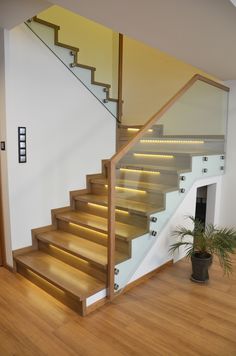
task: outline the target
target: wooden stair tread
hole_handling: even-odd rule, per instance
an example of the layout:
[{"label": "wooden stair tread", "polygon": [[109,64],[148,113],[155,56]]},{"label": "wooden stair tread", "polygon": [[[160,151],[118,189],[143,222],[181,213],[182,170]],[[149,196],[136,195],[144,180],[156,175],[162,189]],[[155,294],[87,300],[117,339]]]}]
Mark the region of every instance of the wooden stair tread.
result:
[{"label": "wooden stair tread", "polygon": [[[150,214],[165,209],[161,206],[153,205],[149,203],[142,202],[129,200],[125,199],[116,199],[116,207],[123,210],[142,214]],[[74,197],[75,200],[80,201],[97,204],[105,206],[109,205],[108,204],[108,196],[106,195],[89,194],[85,194],[83,195],[79,195]]]},{"label": "wooden stair tread", "polygon": [[15,258],[17,262],[23,265],[51,283],[65,291],[82,300],[92,295],[105,288],[105,283],[59,260],[51,256],[40,251],[36,251],[21,255]]},{"label": "wooden stair tread", "polygon": [[[90,228],[103,233],[107,234],[107,228],[108,224],[107,219],[102,217],[80,211],[71,210],[63,213],[56,214],[56,217],[62,220],[66,221]],[[119,222],[116,221],[116,225],[115,229],[117,237],[120,237],[126,239],[131,239],[137,237],[146,233],[148,230],[137,226],[134,226]]]},{"label": "wooden stair tread", "polygon": [[[87,261],[95,263],[103,267],[107,267],[107,248],[104,246],[81,237],[76,236],[76,235],[59,230],[50,231],[38,234],[37,238],[42,241],[51,244],[72,254],[87,260]],[[116,251],[116,262],[118,263],[127,259],[126,255]]]},{"label": "wooden stair tread", "polygon": [[[145,182],[132,180],[120,179],[116,179],[116,186],[131,188],[138,189],[143,189],[147,191],[163,192],[174,191],[172,190],[177,190],[179,189],[175,186],[165,185],[164,184]],[[91,181],[89,182],[100,184],[107,185],[109,181],[105,178],[93,178],[89,180]]]}]

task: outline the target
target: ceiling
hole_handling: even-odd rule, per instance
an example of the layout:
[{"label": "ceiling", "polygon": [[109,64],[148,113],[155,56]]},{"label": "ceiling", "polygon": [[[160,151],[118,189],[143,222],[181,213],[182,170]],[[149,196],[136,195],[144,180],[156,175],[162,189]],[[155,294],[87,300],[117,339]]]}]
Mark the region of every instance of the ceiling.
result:
[{"label": "ceiling", "polygon": [[[114,0],[4,0],[0,0],[0,26],[10,28],[17,23],[18,10],[19,6],[22,14],[22,5],[31,6],[35,5],[35,13],[52,4],[56,4],[78,13],[126,35],[166,52],[175,57],[201,69],[223,80],[236,80],[236,9],[229,0]],[[9,11],[6,7],[14,3]],[[16,15],[10,17],[10,10]],[[4,16],[4,26],[1,24]],[[2,3],[6,4],[2,10]]]}]

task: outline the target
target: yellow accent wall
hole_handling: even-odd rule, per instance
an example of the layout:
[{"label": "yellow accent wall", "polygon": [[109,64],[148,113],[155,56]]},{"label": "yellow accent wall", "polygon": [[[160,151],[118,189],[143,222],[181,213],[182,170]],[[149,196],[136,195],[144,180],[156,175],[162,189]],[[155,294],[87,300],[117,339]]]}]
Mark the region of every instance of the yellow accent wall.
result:
[{"label": "yellow accent wall", "polygon": [[[215,80],[217,79],[198,69],[167,54],[128,37],[124,36],[123,63],[123,110],[122,123],[126,125],[137,124],[143,124],[167,102],[194,74],[198,73]],[[60,41],[80,48],[78,59],[79,63],[96,67],[95,80],[101,82],[106,83],[111,85],[111,96],[117,99],[118,51],[118,34],[112,30],[58,6],[53,6],[40,14],[39,13],[38,17],[47,21],[60,25],[59,38]]]},{"label": "yellow accent wall", "polygon": [[80,51],[78,57],[79,63],[96,67],[95,80],[101,82],[112,85],[112,96],[116,98],[117,96],[117,86],[118,64],[117,60],[118,56],[118,34],[111,30],[103,26],[78,15],[58,6],[53,6],[37,15],[38,17],[46,21],[59,25],[61,28],[59,32],[59,41],[74,46],[79,47]]},{"label": "yellow accent wall", "polygon": [[217,79],[192,66],[176,59],[160,51],[125,36],[124,41],[123,74],[123,99],[124,101],[122,123],[127,125],[134,124],[143,124],[165,104],[193,75],[197,73],[201,74],[209,78],[216,80]]}]

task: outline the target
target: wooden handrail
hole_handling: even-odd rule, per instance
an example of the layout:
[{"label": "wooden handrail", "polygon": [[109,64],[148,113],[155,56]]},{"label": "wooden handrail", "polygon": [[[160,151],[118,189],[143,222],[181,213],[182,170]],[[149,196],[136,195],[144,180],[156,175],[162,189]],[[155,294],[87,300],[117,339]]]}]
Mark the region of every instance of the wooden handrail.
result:
[{"label": "wooden handrail", "polygon": [[114,155],[111,159],[112,162],[117,163],[130,149],[143,135],[148,129],[152,127],[154,123],[162,117],[166,111],[170,109],[177,101],[195,82],[199,80],[209,84],[223,90],[228,92],[230,89],[227,87],[223,85],[205,77],[198,74],[196,74],[168,101],[164,105],[159,111],[152,116],[138,133],[124,146]]},{"label": "wooden handrail", "polygon": [[108,161],[107,170],[108,168],[108,245],[107,243],[108,251],[108,297],[111,301],[115,296],[114,289],[114,278],[115,256],[115,175],[116,165],[120,160],[139,140],[147,131],[150,128],[167,112],[190,87],[192,87],[195,82],[199,80],[218,88],[223,90],[229,92],[229,88],[219,83],[198,74],[196,74],[168,101],[164,105],[160,110],[151,117],[139,132]]},{"label": "wooden handrail", "polygon": [[115,257],[115,167],[116,169],[115,163],[109,160],[107,165],[108,187],[108,230],[107,253],[107,262],[108,260],[107,269],[107,296],[111,301],[114,297],[114,279]]},{"label": "wooden handrail", "polygon": [[122,110],[123,104],[122,98],[123,80],[123,34],[120,34],[119,32],[119,41],[118,68],[118,109],[117,114],[118,122],[121,123],[122,114]]}]

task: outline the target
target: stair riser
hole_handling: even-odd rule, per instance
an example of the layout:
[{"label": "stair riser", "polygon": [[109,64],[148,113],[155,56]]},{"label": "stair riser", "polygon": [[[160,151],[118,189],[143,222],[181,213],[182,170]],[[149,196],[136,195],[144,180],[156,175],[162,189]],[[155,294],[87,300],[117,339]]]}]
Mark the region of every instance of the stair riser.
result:
[{"label": "stair riser", "polygon": [[63,290],[60,289],[49,282],[43,278],[32,272],[24,266],[17,262],[16,263],[17,272],[42,289],[64,304],[78,313],[82,316],[84,316],[86,312],[86,308],[85,301],[81,301],[75,298],[68,293]]},{"label": "stair riser", "polygon": [[[79,225],[71,224],[65,221],[57,219],[57,228],[61,230],[84,238],[90,241],[100,244],[104,246],[107,246],[107,237],[94,231],[89,229],[85,229]],[[126,254],[129,255],[130,253],[130,249],[129,242],[117,238],[116,241],[116,250]]]},{"label": "stair riser", "polygon": [[136,181],[151,183],[156,184],[162,184],[169,185],[174,187],[178,186],[178,183],[179,179],[177,174],[167,174],[163,173],[157,174],[145,173],[137,172],[123,171],[117,170],[117,176],[116,174],[117,179],[129,180]]},{"label": "stair riser", "polygon": [[128,165],[129,164],[136,165],[134,164],[141,165],[153,165],[151,166],[175,167],[185,169],[190,169],[191,165],[191,161],[190,157],[186,156],[174,156],[174,158],[163,158],[148,156],[135,156],[132,154],[128,154],[130,155],[127,155],[122,159],[120,163]]},{"label": "stair riser", "polygon": [[76,257],[71,254],[67,253],[62,250],[44,242],[40,241],[38,241],[39,250],[52,256],[72,266],[73,267],[78,269],[94,277],[95,277],[104,282],[106,282],[106,270],[101,267],[103,266],[99,266],[87,261],[84,259]]},{"label": "stair riser", "polygon": [[[117,221],[125,223],[132,225],[132,224],[138,226],[142,227],[146,227],[147,225],[147,218],[143,216],[132,214],[125,211],[123,212],[117,212],[116,215],[116,221]],[[92,206],[85,202],[80,201],[76,201],[75,204],[76,209],[92,214],[106,218],[107,218],[108,215],[107,208],[103,206],[99,207],[96,207]]]}]

